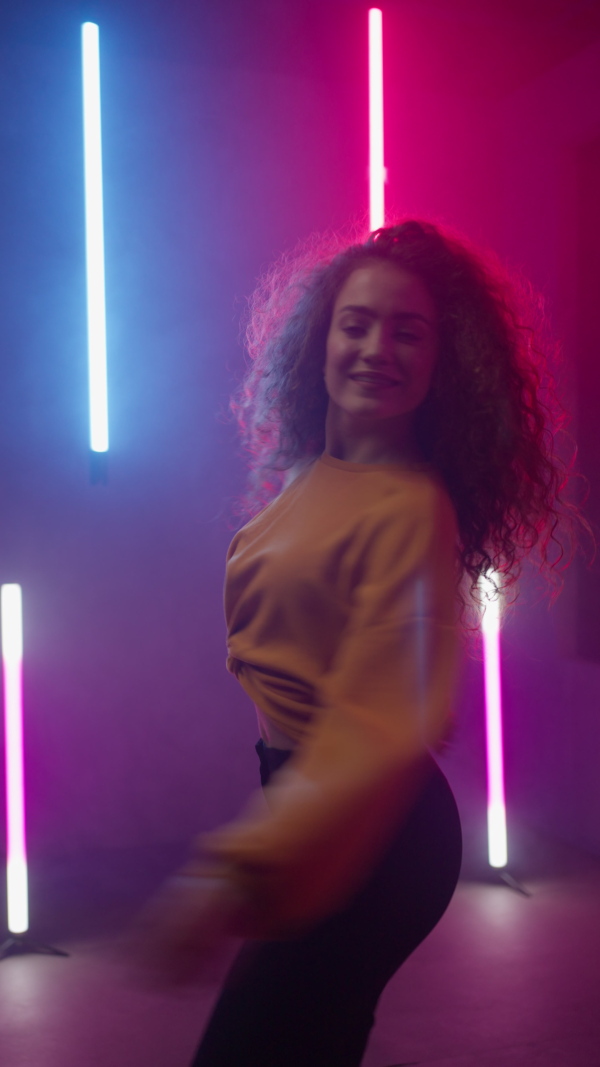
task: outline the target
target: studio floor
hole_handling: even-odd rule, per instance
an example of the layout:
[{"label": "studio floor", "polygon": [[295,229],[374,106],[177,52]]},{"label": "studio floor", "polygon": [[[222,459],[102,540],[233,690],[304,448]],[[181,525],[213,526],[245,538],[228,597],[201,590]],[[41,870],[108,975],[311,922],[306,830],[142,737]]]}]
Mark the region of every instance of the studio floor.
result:
[{"label": "studio floor", "polygon": [[[600,1067],[600,861],[572,854],[562,871],[542,874],[523,881],[527,896],[495,880],[462,880],[451,906],[439,926],[390,983],[382,999],[363,1067],[421,1066],[446,1067]],[[71,953],[65,958],[37,955],[14,956],[0,962],[0,1064],[9,1067],[187,1067],[216,992],[216,983],[169,994],[137,985],[115,949],[114,935],[66,938],[60,945]]]}]

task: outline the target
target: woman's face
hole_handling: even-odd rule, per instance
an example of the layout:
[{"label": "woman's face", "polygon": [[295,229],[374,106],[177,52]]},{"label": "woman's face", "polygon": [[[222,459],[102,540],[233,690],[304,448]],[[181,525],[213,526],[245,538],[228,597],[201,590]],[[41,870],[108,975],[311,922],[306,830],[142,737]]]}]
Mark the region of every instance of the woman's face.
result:
[{"label": "woman's face", "polygon": [[326,344],[325,382],[330,401],[348,415],[361,420],[377,420],[411,415],[421,404],[429,391],[437,354],[436,309],[427,288],[418,276],[388,261],[374,259],[357,268],[346,280],[335,302]]}]

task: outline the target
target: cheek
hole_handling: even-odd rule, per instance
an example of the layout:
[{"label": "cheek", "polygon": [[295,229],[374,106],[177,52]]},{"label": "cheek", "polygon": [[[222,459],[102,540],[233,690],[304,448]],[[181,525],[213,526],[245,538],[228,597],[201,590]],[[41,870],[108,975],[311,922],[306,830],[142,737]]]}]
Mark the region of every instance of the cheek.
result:
[{"label": "cheek", "polygon": [[433,365],[430,365],[423,368],[420,377],[420,384],[423,391],[428,392],[430,388],[432,380],[433,374]]},{"label": "cheek", "polygon": [[420,373],[420,381],[421,387],[427,394],[429,391],[433,381],[437,359],[436,352],[430,354],[427,360],[425,360]]},{"label": "cheek", "polygon": [[343,372],[344,348],[339,344],[337,344],[334,338],[327,343],[326,352],[325,368],[324,370],[326,382],[330,382],[333,386],[337,379],[338,383]]},{"label": "cheek", "polygon": [[336,377],[334,367],[334,362],[330,350],[328,350],[326,356],[325,364],[323,372],[326,391],[331,397],[333,389],[335,391],[335,381]]},{"label": "cheek", "polygon": [[418,407],[424,402],[430,391],[434,372],[435,362],[427,360],[415,368],[415,372],[412,377],[410,389],[410,402],[411,406]]}]

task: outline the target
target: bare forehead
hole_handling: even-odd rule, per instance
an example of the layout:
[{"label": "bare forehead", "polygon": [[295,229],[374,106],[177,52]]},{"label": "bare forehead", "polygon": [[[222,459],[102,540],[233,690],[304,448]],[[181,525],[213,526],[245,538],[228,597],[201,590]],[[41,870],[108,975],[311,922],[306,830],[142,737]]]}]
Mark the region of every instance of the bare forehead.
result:
[{"label": "bare forehead", "polygon": [[359,308],[370,309],[378,315],[391,316],[415,313],[429,320],[435,319],[435,305],[423,281],[416,275],[402,267],[385,261],[373,261],[363,264],[351,273],[340,290],[334,305],[334,313],[343,312],[345,308]]}]

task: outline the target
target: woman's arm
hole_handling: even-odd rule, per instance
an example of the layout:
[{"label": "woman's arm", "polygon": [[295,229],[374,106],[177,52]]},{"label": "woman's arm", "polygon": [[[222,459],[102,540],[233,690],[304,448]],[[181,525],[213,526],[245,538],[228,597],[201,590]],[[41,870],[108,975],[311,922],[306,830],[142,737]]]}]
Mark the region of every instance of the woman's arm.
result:
[{"label": "woman's arm", "polygon": [[446,495],[433,484],[404,514],[395,497],[383,502],[377,514],[369,517],[361,568],[356,576],[349,618],[331,666],[317,684],[319,706],[312,734],[271,781],[263,794],[256,794],[236,821],[199,839],[194,856],[148,912],[140,927],[146,958],[175,979],[191,978],[217,940],[225,934],[267,938],[294,935],[340,908],[360,887],[413,803],[430,762],[425,753],[444,736],[450,714],[457,645],[455,617],[455,519]]}]

